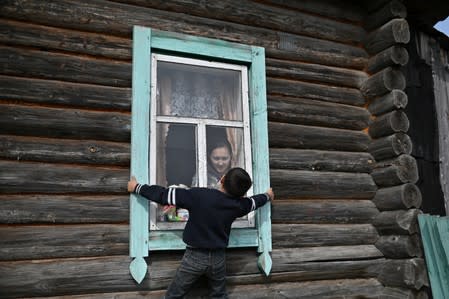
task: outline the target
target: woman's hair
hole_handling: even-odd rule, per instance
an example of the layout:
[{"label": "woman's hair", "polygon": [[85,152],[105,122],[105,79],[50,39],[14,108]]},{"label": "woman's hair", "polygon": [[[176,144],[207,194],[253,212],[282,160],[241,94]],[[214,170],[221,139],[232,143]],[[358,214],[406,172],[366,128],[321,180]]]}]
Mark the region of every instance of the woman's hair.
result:
[{"label": "woman's hair", "polygon": [[223,187],[226,193],[232,196],[236,197],[240,197],[244,196],[251,186],[252,184],[251,178],[247,172],[244,169],[237,167],[231,169],[225,174],[223,181]]},{"label": "woman's hair", "polygon": [[233,154],[231,145],[227,139],[224,139],[220,140],[215,140],[208,144],[207,149],[207,156],[209,160],[211,154],[213,150],[224,147],[228,149],[231,159],[233,155]]}]

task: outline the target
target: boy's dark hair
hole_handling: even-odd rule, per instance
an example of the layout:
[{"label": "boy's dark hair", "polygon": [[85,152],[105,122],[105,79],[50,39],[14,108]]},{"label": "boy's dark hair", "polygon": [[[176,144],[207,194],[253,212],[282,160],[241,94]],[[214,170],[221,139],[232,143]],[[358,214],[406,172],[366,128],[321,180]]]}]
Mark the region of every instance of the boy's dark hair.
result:
[{"label": "boy's dark hair", "polygon": [[236,197],[240,197],[244,196],[251,186],[252,182],[250,177],[248,173],[243,169],[238,167],[236,167],[229,170],[224,177],[223,182],[223,187],[226,193],[232,196]]}]

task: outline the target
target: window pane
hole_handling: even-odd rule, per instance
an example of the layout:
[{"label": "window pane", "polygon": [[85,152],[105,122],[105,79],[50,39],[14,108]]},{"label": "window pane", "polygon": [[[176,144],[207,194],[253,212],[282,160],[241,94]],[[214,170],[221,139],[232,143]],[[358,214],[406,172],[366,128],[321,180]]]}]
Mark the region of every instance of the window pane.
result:
[{"label": "window pane", "polygon": [[[214,126],[208,126],[206,129],[206,141],[207,147],[206,151],[207,155],[207,187],[218,189],[219,187],[219,180],[231,167],[240,167],[245,168],[243,137],[243,129],[239,128],[229,128]],[[194,179],[191,185],[198,186],[198,181]]]},{"label": "window pane", "polygon": [[241,72],[239,71],[169,62],[157,61],[157,96],[158,100],[157,109],[157,115],[216,119],[227,120],[242,120],[242,109]]}]

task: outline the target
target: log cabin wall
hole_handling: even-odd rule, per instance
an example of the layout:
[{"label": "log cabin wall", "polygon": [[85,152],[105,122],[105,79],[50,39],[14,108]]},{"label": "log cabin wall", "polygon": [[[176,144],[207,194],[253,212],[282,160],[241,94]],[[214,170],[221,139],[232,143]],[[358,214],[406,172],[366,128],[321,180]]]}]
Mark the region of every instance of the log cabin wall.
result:
[{"label": "log cabin wall", "polygon": [[[406,24],[403,15],[388,15],[386,5],[367,14],[365,9],[349,2],[323,1],[304,2],[275,0],[245,1],[152,1],[134,0],[112,1],[73,1],[4,0],[0,5],[0,204],[0,298],[74,295],[91,298],[109,298],[120,293],[120,299],[162,295],[180,261],[182,252],[150,252],[149,273],[139,286],[129,275],[128,238],[129,206],[125,187],[129,176],[130,148],[131,60],[132,25],[136,25],[265,47],[266,53],[271,180],[277,199],[272,208],[273,268],[270,278],[262,277],[256,266],[256,252],[252,249],[230,250],[228,254],[229,291],[232,298],[271,298],[282,295],[287,298],[380,298],[416,298],[423,283],[421,253],[416,250],[416,216],[421,196],[415,187],[414,160],[410,156],[411,141],[406,134],[407,120],[401,110],[407,101],[396,67],[405,63],[404,40],[396,40],[396,29],[403,35]],[[203,294],[201,289],[193,297]]]}]

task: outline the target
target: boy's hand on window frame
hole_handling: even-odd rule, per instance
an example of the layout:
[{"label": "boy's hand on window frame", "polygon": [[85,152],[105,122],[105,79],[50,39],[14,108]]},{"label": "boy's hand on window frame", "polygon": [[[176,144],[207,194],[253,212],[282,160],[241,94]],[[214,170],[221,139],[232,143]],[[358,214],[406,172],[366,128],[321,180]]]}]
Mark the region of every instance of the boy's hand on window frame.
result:
[{"label": "boy's hand on window frame", "polygon": [[273,191],[272,188],[269,188],[266,192],[266,193],[270,198],[271,201],[273,201],[275,196]]},{"label": "boy's hand on window frame", "polygon": [[134,192],[135,189],[138,183],[135,177],[133,175],[130,180],[131,181],[128,181],[127,187],[127,191],[131,193]]}]

